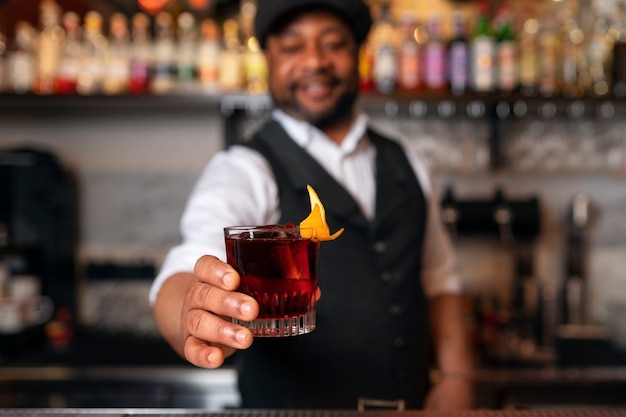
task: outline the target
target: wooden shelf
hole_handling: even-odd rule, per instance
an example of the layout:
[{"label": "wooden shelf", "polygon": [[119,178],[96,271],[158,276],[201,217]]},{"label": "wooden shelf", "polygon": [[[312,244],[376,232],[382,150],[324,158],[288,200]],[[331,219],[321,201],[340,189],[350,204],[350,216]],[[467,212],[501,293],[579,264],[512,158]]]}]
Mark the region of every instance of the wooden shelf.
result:
[{"label": "wooden shelf", "polygon": [[[234,110],[243,110],[254,113],[269,110],[272,106],[271,98],[267,94],[259,95],[250,95],[244,92],[220,95],[214,94],[181,92],[162,95],[120,95],[112,96],[98,95],[90,96],[68,95],[55,95],[41,96],[32,94],[26,95],[18,95],[4,94],[0,95],[0,110],[13,113],[34,112],[56,113],[70,111],[98,111],[98,110],[131,112],[152,111],[188,111],[192,110],[213,111],[219,110],[226,116]],[[521,101],[533,106],[549,102],[561,107],[573,102],[582,102],[591,105],[607,102],[626,102],[626,98],[598,97],[568,98],[563,96],[545,97],[527,97],[518,93],[506,95],[494,93],[482,94],[470,93],[459,95],[453,95],[446,91],[422,91],[417,93],[398,92],[391,95],[383,95],[369,92],[360,94],[359,103],[367,111],[388,111],[391,102],[402,109],[410,109],[411,104],[422,103],[431,106],[444,102],[453,103],[458,106],[466,106],[473,103],[481,103],[485,105],[507,104],[512,105]]]}]

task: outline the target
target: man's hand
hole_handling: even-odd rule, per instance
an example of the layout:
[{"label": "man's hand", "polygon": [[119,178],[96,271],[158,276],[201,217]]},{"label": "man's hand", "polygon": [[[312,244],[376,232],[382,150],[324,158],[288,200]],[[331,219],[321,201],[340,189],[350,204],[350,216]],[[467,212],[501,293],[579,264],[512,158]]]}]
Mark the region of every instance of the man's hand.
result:
[{"label": "man's hand", "polygon": [[429,410],[455,410],[470,409],[474,407],[474,391],[472,382],[467,379],[453,377],[449,378],[444,378],[432,387],[426,398],[424,405],[424,409]]},{"label": "man's hand", "polygon": [[254,320],[258,314],[259,307],[257,302],[251,297],[235,291],[239,284],[240,277],[231,266],[212,256],[204,256],[197,261],[193,274],[186,273],[176,274],[167,279],[159,292],[155,305],[155,316],[162,334],[178,353],[194,365],[205,368],[216,368],[222,365],[225,358],[233,354],[236,350],[250,347],[253,341],[252,333],[247,329],[231,322],[232,317],[245,321]]},{"label": "man's hand", "polygon": [[464,409],[473,407],[473,384],[472,377],[473,363],[471,349],[463,327],[463,310],[461,297],[453,294],[443,294],[429,299],[429,309],[432,332],[438,367],[441,374],[438,381],[432,388],[426,399],[425,407],[431,409],[445,410],[450,409]]}]

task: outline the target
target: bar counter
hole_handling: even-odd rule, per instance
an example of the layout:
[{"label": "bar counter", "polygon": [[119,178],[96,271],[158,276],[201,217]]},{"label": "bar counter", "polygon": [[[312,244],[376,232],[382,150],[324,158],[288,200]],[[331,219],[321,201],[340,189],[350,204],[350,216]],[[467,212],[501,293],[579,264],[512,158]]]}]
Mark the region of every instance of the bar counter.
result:
[{"label": "bar counter", "polygon": [[621,417],[626,416],[626,409],[541,409],[475,410],[451,411],[442,412],[417,410],[396,411],[392,410],[367,410],[363,411],[351,410],[251,410],[242,409],[238,410],[228,410],[217,412],[209,412],[197,409],[0,409],[0,415],[4,417],[126,417],[130,416],[151,417],[440,417],[581,417]]},{"label": "bar counter", "polygon": [[[24,401],[19,406],[7,401],[20,395],[37,395],[44,399],[52,393],[67,393],[66,403],[58,407],[140,408],[146,406],[158,408],[201,409],[213,411],[238,407],[239,401],[236,386],[236,371],[228,366],[215,370],[202,369],[189,366],[77,366],[73,367],[55,366],[0,366],[0,407],[49,407],[43,403]],[[482,409],[533,408],[621,408],[626,410],[626,367],[503,369],[481,369],[474,373],[478,407]],[[81,397],[81,402],[70,401],[72,395]],[[125,400],[135,390],[142,394]]]}]

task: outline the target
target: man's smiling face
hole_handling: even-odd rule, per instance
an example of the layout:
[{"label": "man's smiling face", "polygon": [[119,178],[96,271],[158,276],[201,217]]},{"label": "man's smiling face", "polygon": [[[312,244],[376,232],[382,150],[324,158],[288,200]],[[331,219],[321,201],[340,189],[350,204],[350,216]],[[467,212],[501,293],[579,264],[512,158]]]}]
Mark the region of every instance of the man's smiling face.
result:
[{"label": "man's smiling face", "polygon": [[348,26],[334,14],[321,11],[304,11],[267,38],[265,53],[268,65],[270,89],[275,105],[293,117],[310,123],[322,129],[342,122],[351,117],[358,92],[358,64],[357,59],[358,47],[354,37]]}]

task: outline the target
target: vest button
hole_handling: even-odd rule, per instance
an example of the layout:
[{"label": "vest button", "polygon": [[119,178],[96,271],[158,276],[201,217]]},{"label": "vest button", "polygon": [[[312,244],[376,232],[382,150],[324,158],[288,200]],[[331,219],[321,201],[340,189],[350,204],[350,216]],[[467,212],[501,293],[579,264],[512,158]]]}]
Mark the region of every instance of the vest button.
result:
[{"label": "vest button", "polygon": [[386,252],[387,250],[387,246],[386,242],[382,241],[378,241],[374,243],[373,248],[375,252],[381,254]]},{"label": "vest button", "polygon": [[396,337],[393,341],[393,343],[394,347],[399,348],[403,347],[405,343],[404,338],[400,337]]},{"label": "vest button", "polygon": [[380,277],[381,281],[386,282],[392,281],[393,275],[392,273],[388,271],[385,271],[381,273]]},{"label": "vest button", "polygon": [[400,305],[396,304],[391,304],[389,307],[389,311],[391,315],[395,316],[399,316],[400,315],[402,311],[402,307]]}]

